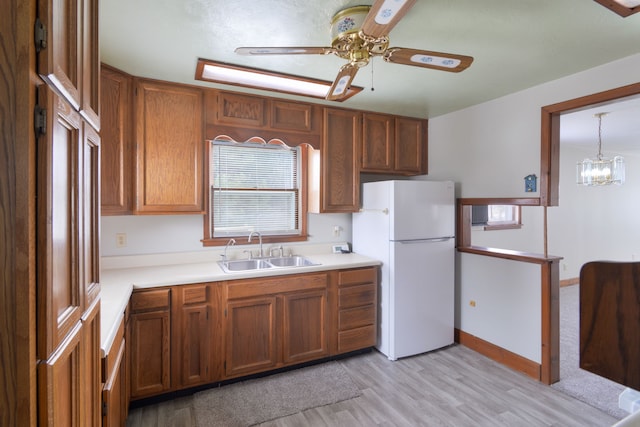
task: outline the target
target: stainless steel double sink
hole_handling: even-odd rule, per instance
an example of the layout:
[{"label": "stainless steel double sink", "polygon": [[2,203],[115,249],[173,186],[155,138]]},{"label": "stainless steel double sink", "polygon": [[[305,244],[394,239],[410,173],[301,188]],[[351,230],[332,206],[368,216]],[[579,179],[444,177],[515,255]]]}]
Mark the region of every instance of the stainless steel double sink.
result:
[{"label": "stainless steel double sink", "polygon": [[294,255],[292,256],[279,257],[259,258],[239,260],[219,261],[218,263],[224,272],[229,273],[275,268],[292,267],[302,267],[320,265],[303,256]]}]

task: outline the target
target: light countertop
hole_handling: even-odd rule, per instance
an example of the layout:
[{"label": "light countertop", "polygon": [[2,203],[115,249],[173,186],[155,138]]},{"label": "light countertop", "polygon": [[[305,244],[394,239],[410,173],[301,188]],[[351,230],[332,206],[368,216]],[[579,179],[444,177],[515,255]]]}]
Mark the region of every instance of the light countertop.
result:
[{"label": "light countertop", "polygon": [[[225,273],[215,260],[208,261],[186,262],[184,254],[174,256],[166,255],[156,258],[156,262],[138,266],[128,260],[106,260],[101,271],[101,351],[103,356],[109,352],[133,289],[223,281],[228,280],[304,273],[380,265],[379,261],[354,253],[344,254],[313,253],[305,256],[319,265],[303,267],[274,268],[233,273]],[[116,266],[123,265],[122,269]]]}]

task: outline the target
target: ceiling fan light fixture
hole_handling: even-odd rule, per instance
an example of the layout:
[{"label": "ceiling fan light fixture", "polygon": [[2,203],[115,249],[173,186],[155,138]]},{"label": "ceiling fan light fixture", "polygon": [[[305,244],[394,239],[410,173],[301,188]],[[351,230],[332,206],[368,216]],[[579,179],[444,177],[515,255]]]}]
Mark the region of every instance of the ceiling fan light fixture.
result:
[{"label": "ceiling fan light fixture", "polygon": [[[259,89],[325,99],[334,82],[313,79],[264,70],[245,67],[203,59],[198,59],[196,70],[196,80],[212,82]],[[364,88],[351,86],[343,88],[343,92],[347,92],[344,99],[348,98],[359,92]]]}]

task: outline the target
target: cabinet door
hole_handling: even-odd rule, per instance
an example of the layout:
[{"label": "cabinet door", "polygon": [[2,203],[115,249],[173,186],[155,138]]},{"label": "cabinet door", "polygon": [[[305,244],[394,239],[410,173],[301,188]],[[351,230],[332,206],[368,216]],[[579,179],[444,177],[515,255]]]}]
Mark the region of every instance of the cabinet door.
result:
[{"label": "cabinet door", "polygon": [[395,159],[394,170],[399,173],[412,174],[426,174],[428,170],[427,145],[427,120],[396,117],[395,136]]},{"label": "cabinet door", "polygon": [[209,286],[204,284],[202,285],[185,285],[175,287],[173,293],[175,299],[174,310],[172,314],[172,343],[174,347],[172,358],[172,368],[177,389],[208,383],[210,376],[210,355],[213,331],[210,324],[211,294]]},{"label": "cabinet door", "polygon": [[394,117],[386,115],[365,113],[363,116],[362,165],[362,172],[391,172],[394,167],[394,160],[395,134]]},{"label": "cabinet door", "polygon": [[83,338],[82,326],[79,321],[49,358],[39,363],[38,368],[38,393],[40,397],[38,401],[39,426],[83,427],[85,412],[84,375],[82,364],[83,358]]},{"label": "cabinet door", "polygon": [[80,110],[82,101],[81,94],[83,78],[82,67],[82,0],[38,0],[38,12],[47,36],[46,47],[38,50],[38,73],[62,95],[72,106],[76,110]]},{"label": "cabinet door", "polygon": [[80,227],[78,219],[81,214],[78,195],[80,191],[79,184],[80,180],[79,159],[82,154],[82,122],[79,114],[72,109],[70,105],[44,85],[38,91],[38,104],[47,110],[47,132],[38,138],[37,164],[38,174],[36,207],[37,211],[37,251],[39,255],[37,266],[37,316],[38,339],[37,347],[38,359],[47,360],[51,353],[79,322],[83,311],[83,292],[77,260],[81,259],[80,242]]},{"label": "cabinet door", "polygon": [[352,212],[357,212],[359,207],[359,156],[361,136],[361,114],[353,111],[325,108],[324,113],[323,133],[321,144],[321,174],[320,203],[321,212],[327,213]]},{"label": "cabinet door", "polygon": [[220,91],[216,95],[217,104],[215,110],[210,112],[213,116],[213,123],[255,128],[261,128],[266,125],[267,103],[267,99],[263,97],[239,94]]},{"label": "cabinet door", "polygon": [[112,351],[117,351],[114,364],[115,369],[110,378],[107,378],[102,392],[102,398],[104,410],[102,414],[102,427],[119,427],[125,425],[126,415],[126,409],[129,403],[126,397],[126,373],[125,340],[122,340],[119,348]]},{"label": "cabinet door", "polygon": [[81,247],[81,289],[84,300],[83,307],[89,308],[100,295],[100,260],[99,247],[100,225],[99,219],[100,207],[99,175],[100,171],[100,138],[97,132],[85,122],[84,126],[83,141],[81,157],[80,183],[81,187],[80,202],[82,207],[79,222],[81,227],[80,231]]},{"label": "cabinet door", "polygon": [[327,290],[316,290],[283,295],[283,363],[288,364],[297,363],[328,356],[327,333]]},{"label": "cabinet door", "polygon": [[203,117],[203,99],[202,90],[186,86],[140,80],[136,85],[136,142],[137,146],[136,161],[136,210],[140,213],[203,213],[203,160],[204,148]]},{"label": "cabinet door", "polygon": [[101,201],[102,215],[118,215],[131,213],[132,209],[133,162],[132,143],[132,87],[133,81],[130,76],[115,69],[103,65],[101,72],[101,96],[100,104],[101,124]]},{"label": "cabinet door", "polygon": [[241,299],[227,303],[226,358],[226,375],[230,377],[263,371],[276,367],[278,361],[276,325],[276,296]]},{"label": "cabinet door", "polygon": [[100,322],[100,302],[98,298],[89,309],[82,316],[83,349],[82,372],[82,388],[81,392],[85,397],[83,426],[90,426],[97,427],[101,426],[101,389],[102,385],[100,347],[101,343]]},{"label": "cabinet door", "polygon": [[101,124],[99,115],[100,101],[100,61],[99,38],[99,0],[82,0],[82,80],[83,78],[82,87],[80,111],[82,115],[91,125],[97,131],[101,129]]},{"label": "cabinet door", "polygon": [[131,398],[133,399],[160,394],[171,390],[170,375],[170,319],[168,310],[161,310],[141,313],[135,313],[131,315]]}]

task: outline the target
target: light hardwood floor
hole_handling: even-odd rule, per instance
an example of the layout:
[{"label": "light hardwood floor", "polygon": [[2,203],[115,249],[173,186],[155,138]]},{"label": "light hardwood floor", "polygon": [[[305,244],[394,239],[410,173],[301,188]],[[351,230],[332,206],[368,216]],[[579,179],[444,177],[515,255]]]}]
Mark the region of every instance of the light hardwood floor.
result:
[{"label": "light hardwood floor", "polygon": [[[558,426],[567,427],[610,426],[617,421],[609,415],[501,365],[463,346],[455,345],[445,349],[392,362],[376,351],[340,361],[363,393],[360,397],[330,405],[312,409],[260,425],[272,427],[315,426],[505,426]],[[190,396],[163,403],[131,410],[126,427],[166,427],[171,426],[196,427]]]}]

